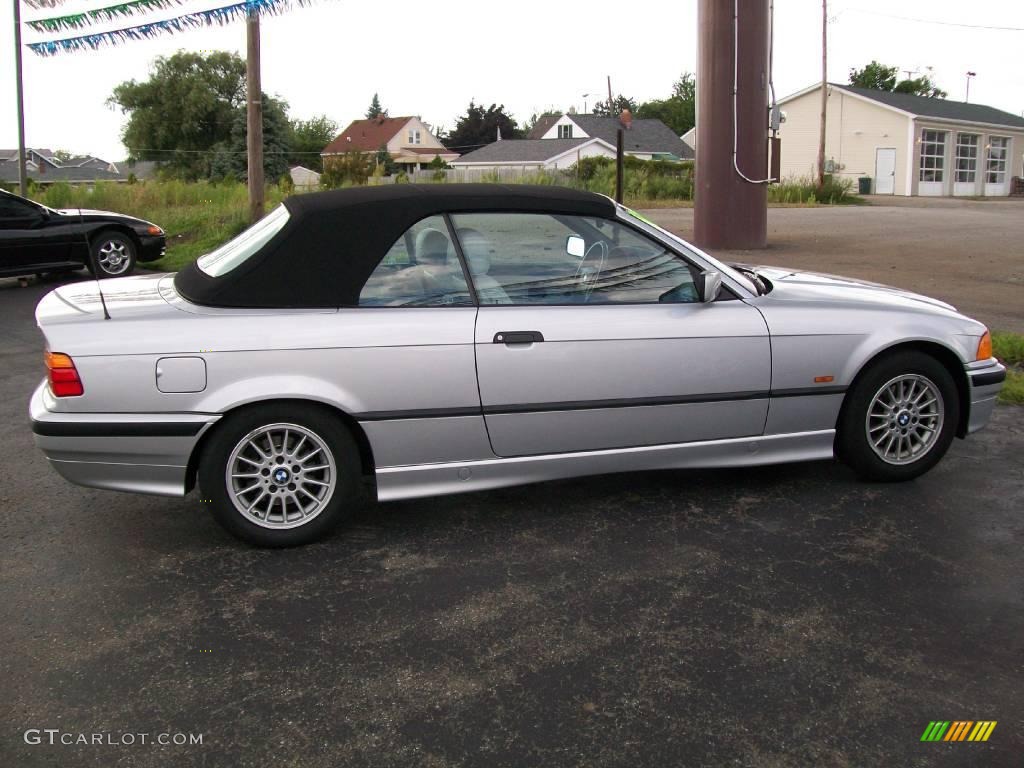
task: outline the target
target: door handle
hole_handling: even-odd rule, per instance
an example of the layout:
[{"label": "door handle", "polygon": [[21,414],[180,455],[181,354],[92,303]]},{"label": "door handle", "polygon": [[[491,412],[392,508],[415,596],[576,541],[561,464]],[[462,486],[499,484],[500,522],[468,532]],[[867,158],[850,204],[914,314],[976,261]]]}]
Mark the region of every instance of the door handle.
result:
[{"label": "door handle", "polygon": [[542,333],[538,331],[501,331],[494,334],[493,343],[502,343],[507,345],[516,344],[527,344],[537,342],[543,342],[544,338]]}]

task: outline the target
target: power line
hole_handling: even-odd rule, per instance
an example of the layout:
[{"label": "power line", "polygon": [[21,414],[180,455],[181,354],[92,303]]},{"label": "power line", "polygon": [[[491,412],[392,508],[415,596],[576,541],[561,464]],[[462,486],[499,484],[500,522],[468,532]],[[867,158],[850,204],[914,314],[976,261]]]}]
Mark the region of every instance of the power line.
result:
[{"label": "power line", "polygon": [[842,12],[851,11],[859,13],[918,23],[923,23],[955,27],[986,30],[1024,32],[1024,28],[1020,27],[981,25],[910,17],[852,7],[843,9]]}]

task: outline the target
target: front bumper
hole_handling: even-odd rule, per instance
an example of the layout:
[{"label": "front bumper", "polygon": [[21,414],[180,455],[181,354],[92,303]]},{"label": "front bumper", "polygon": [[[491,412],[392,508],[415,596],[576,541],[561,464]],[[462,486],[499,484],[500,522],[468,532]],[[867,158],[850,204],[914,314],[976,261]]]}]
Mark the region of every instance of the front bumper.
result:
[{"label": "front bumper", "polygon": [[965,433],[970,434],[984,427],[987,423],[995,407],[998,395],[1006,378],[1006,368],[994,358],[974,362],[965,366],[969,383],[969,416]]},{"label": "front bumper", "polygon": [[162,258],[166,252],[166,235],[160,235],[154,236],[150,235],[139,235],[140,247],[138,257],[138,261],[143,262],[153,261]]},{"label": "front bumper", "polygon": [[77,413],[59,412],[53,409],[56,402],[44,380],[34,392],[30,404],[30,416],[36,444],[59,474],[72,483],[88,487],[179,497],[185,495],[189,459],[203,434],[221,417],[217,414],[173,413]]}]

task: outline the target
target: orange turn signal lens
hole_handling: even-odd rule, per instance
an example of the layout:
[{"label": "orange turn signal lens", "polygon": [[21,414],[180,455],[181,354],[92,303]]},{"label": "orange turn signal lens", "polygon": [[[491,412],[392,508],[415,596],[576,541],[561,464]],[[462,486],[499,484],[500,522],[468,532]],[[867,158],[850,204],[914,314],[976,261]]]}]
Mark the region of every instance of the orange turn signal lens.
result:
[{"label": "orange turn signal lens", "polygon": [[54,353],[47,350],[45,354],[45,361],[46,365],[49,370],[60,369],[74,369],[74,363],[68,355],[61,353]]},{"label": "orange turn signal lens", "polygon": [[45,361],[48,371],[48,380],[52,392],[55,397],[82,396],[85,391],[78,373],[70,356],[62,353],[54,353],[47,350],[45,354]]},{"label": "orange turn signal lens", "polygon": [[146,230],[149,235],[154,235],[154,236],[163,234],[163,230],[159,227],[154,225],[150,225]]},{"label": "orange turn signal lens", "polygon": [[814,383],[829,383],[834,381],[834,377],[830,375],[824,376],[818,376],[814,377]]},{"label": "orange turn signal lens", "polygon": [[985,360],[993,357],[993,352],[992,341],[990,332],[986,330],[979,342],[976,356],[976,360]]}]

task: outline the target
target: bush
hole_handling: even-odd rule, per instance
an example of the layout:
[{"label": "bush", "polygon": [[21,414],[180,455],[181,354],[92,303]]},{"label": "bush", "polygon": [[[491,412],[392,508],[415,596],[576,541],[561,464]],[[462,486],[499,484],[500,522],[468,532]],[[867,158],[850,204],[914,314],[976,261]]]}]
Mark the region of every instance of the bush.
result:
[{"label": "bush", "polygon": [[806,177],[784,179],[781,183],[768,186],[768,201],[775,203],[806,204],[814,205],[819,203],[840,204],[855,202],[858,198],[853,195],[854,184],[852,180],[826,175],[824,184],[819,188],[814,180]]},{"label": "bush", "polygon": [[371,157],[365,153],[352,151],[324,159],[324,171],[320,178],[321,187],[329,189],[355,185],[362,185],[366,184],[371,172]]}]

